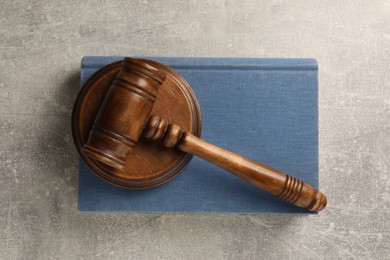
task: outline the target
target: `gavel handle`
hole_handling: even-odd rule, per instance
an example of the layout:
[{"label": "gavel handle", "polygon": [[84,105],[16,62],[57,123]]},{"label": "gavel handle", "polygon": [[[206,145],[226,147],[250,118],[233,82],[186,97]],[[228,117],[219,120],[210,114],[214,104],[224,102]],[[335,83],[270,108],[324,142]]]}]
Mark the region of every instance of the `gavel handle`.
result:
[{"label": "gavel handle", "polygon": [[310,185],[304,182],[272,168],[252,160],[223,149],[207,142],[189,133],[182,131],[180,127],[174,124],[169,124],[166,120],[156,116],[151,116],[146,123],[143,133],[144,137],[155,140],[161,139],[166,147],[175,147],[183,151],[200,157],[230,172],[254,185],[259,188],[300,207],[305,208],[311,211],[319,211],[326,207],[327,201],[326,196],[321,192],[315,189]]}]

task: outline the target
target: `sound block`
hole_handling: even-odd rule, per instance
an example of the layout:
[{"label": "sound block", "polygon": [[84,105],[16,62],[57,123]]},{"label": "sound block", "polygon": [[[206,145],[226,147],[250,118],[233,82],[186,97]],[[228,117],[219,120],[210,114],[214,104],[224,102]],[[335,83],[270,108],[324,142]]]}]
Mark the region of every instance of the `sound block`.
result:
[{"label": "sound block", "polygon": [[[72,119],[72,132],[75,145],[82,159],[93,172],[106,181],[112,184],[133,189],[141,189],[148,188],[163,184],[178,175],[189,162],[192,157],[192,155],[173,149],[165,148],[160,141],[151,141],[141,138],[136,144],[133,151],[126,157],[127,165],[123,171],[111,167],[84,155],[80,152],[81,148],[88,139],[89,132],[99,108],[113,80],[120,69],[121,61],[117,61],[103,67],[91,76],[83,86],[77,97],[73,110]],[[195,95],[190,86],[179,74],[169,67],[151,60],[141,59],[160,70],[166,74],[166,79],[163,85],[159,90],[158,97],[154,105],[151,115],[157,115],[167,120],[180,126],[183,130],[191,133],[196,136],[200,137],[202,125],[200,108]]]}]

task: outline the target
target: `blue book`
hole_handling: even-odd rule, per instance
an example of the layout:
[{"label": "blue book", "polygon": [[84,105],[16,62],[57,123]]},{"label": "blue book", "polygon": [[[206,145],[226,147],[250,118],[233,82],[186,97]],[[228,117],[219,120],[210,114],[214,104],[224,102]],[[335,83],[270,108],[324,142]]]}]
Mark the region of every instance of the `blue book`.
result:
[{"label": "blue book", "polygon": [[[183,76],[192,87],[199,101],[203,120],[202,139],[221,147],[270,166],[302,180],[318,189],[318,66],[314,59],[189,58],[146,57],[170,66]],[[89,170],[84,163],[80,160],[79,179],[79,211],[172,212],[228,212],[251,213],[297,213],[306,214],[310,211],[295,206],[258,189],[250,184],[202,159],[194,157],[181,174],[169,182],[154,188],[142,190],[131,190],[114,186],[106,183]],[[124,57],[110,57],[89,56],[82,58],[81,71],[82,85],[93,73],[106,64],[122,59]]]}]

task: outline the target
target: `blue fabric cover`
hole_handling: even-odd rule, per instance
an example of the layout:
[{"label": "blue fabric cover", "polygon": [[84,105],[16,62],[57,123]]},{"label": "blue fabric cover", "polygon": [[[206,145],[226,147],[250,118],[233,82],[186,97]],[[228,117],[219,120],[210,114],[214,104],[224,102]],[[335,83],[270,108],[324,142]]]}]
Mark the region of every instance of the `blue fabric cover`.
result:
[{"label": "blue fabric cover", "polygon": [[[188,58],[146,57],[168,65],[180,73],[191,85],[199,101],[202,112],[203,124],[202,138],[221,147],[266,164],[309,183],[318,189],[318,91],[317,62],[312,59]],[[188,166],[178,177],[159,187],[143,190],[130,190],[114,186],[104,182],[96,176],[80,161],[79,180],[79,211],[121,211],[144,212],[230,212],[253,213],[310,213],[306,210],[299,208],[258,189],[235,176],[199,158],[194,157]],[[99,68],[123,57],[107,57],[87,56],[82,59],[82,84]]]}]

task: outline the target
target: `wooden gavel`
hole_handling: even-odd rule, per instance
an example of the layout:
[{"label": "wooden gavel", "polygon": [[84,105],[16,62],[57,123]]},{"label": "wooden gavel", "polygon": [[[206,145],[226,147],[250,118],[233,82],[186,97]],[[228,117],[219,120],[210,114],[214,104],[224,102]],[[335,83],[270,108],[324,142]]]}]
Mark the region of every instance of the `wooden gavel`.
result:
[{"label": "wooden gavel", "polygon": [[218,147],[202,140],[188,132],[184,132],[179,126],[155,115],[150,116],[151,111],[158,94],[158,90],[162,85],[166,77],[164,73],[142,60],[125,58],[120,70],[108,91],[100,108],[90,131],[88,140],[80,150],[84,154],[119,170],[123,169],[126,165],[126,157],[131,151],[141,136],[153,140],[161,140],[166,147],[174,148],[200,157],[238,176],[259,188],[300,207],[306,208],[311,211],[320,211],[326,206],[327,200],[324,194],[306,183],[267,166]]}]

